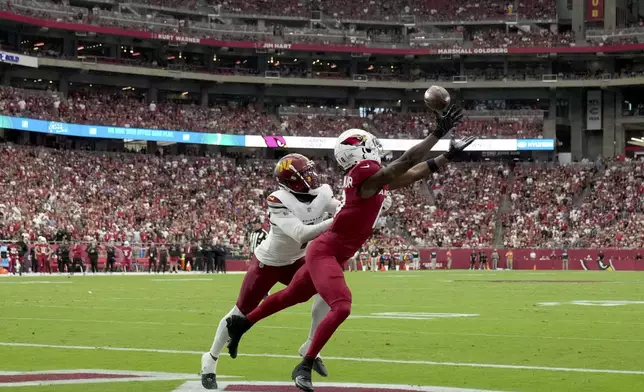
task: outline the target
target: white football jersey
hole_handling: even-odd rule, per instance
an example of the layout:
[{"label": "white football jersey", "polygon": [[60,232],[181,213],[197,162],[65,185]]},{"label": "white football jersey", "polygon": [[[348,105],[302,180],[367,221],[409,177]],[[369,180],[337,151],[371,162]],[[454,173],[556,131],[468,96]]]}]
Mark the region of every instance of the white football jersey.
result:
[{"label": "white football jersey", "polygon": [[293,194],[285,190],[279,190],[272,193],[267,199],[271,228],[267,237],[255,250],[254,255],[262,263],[269,266],[282,266],[289,265],[304,257],[308,243],[330,227],[333,219],[329,219],[334,213],[339,202],[333,198],[333,193],[329,185],[325,184],[314,191],[318,195],[309,203],[300,202]]}]

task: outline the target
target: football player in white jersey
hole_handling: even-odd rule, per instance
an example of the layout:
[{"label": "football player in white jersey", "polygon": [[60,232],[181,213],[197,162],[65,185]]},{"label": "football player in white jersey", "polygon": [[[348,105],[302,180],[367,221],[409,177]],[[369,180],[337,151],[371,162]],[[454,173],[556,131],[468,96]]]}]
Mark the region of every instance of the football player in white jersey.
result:
[{"label": "football player in white jersey", "polygon": [[[301,154],[288,154],[277,162],[274,174],[281,189],[271,194],[267,199],[271,229],[267,237],[255,250],[240,290],[236,305],[232,310],[221,319],[211,349],[202,356],[202,386],[207,389],[217,389],[216,370],[222,349],[229,339],[226,319],[233,315],[246,315],[258,306],[260,302],[277,282],[288,285],[296,271],[303,265],[307,244],[325,231],[331,226],[339,201],[333,198],[333,193],[329,185],[319,185],[313,162]],[[318,324],[330,308],[317,294],[313,300],[311,329],[307,341],[300,347],[299,352],[301,356],[305,354],[312,339]],[[322,376],[329,375],[320,357],[315,360],[314,370]],[[237,356],[237,350],[228,348],[233,359]]]}]

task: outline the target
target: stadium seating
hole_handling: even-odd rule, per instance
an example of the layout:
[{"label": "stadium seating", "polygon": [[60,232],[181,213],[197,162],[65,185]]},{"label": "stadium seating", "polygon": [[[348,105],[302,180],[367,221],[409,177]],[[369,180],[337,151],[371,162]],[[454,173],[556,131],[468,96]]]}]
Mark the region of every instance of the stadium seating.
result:
[{"label": "stadium seating", "polygon": [[[241,246],[248,225],[253,218],[266,216],[264,198],[276,187],[272,175],[275,161],[245,160],[237,165],[234,159],[217,156],[199,158],[178,156],[160,157],[152,155],[85,152],[5,145],[0,148],[1,161],[16,163],[0,167],[0,182],[5,190],[0,196],[0,209],[4,221],[0,228],[0,238],[16,238],[19,232],[29,233],[33,241],[37,235],[43,235],[50,241],[60,229],[71,233],[74,240],[125,241],[135,242],[160,241],[163,237],[169,242],[208,237],[226,238],[235,247]],[[320,173],[323,181],[333,183],[329,170],[320,164]]]},{"label": "stadium seating", "polygon": [[505,234],[504,242],[506,246],[519,247],[529,247],[559,244],[566,240],[571,212],[582,191],[590,182],[592,171],[592,165],[576,165],[561,167],[555,167],[551,165],[517,165],[513,172],[514,178],[513,186],[509,194],[510,212],[504,216]]},{"label": "stadium seating", "polygon": [[[235,252],[244,253],[243,239],[252,218],[266,216],[264,199],[275,186],[272,171],[275,161],[224,157],[155,156],[130,153],[85,152],[10,145],[1,145],[0,152],[1,161],[12,163],[0,167],[0,212],[4,222],[0,227],[0,238],[15,239],[24,233],[34,240],[41,234],[51,241],[62,232],[69,232],[75,241],[97,240],[101,241],[170,242],[217,237],[229,243]],[[524,164],[512,168],[499,163],[453,163],[432,177],[430,182],[394,192],[394,206],[379,222],[378,240],[396,247],[411,244],[422,247],[489,247],[495,245],[510,247],[550,247],[568,244],[572,247],[642,247],[644,235],[644,162],[610,163],[605,171],[591,164],[560,166],[549,164]],[[331,184],[335,191],[340,174],[324,161],[318,161],[322,181]]]},{"label": "stadium seating", "polygon": [[[469,113],[473,118],[467,118],[460,124],[455,133],[459,136],[474,136],[490,138],[537,138],[543,136],[543,118],[524,119],[517,121],[510,110],[504,117],[475,117],[475,113]],[[427,114],[420,114],[388,112],[374,115],[373,122],[380,133],[392,138],[423,138],[428,134],[429,130],[434,128],[433,118]]]},{"label": "stadium seating", "polygon": [[199,132],[233,133],[240,134],[276,134],[279,128],[275,119],[254,109],[253,104],[242,107],[221,106],[208,108],[192,105],[182,105],[171,103],[148,104],[145,100],[123,92],[106,92],[98,90],[79,90],[71,93],[68,99],[61,99],[57,93],[53,92],[17,89],[6,87],[0,87],[0,114],[74,123],[173,130],[189,130]]},{"label": "stadium seating", "polygon": [[398,227],[402,228],[417,245],[432,247],[469,247],[488,246],[492,244],[497,210],[507,187],[508,175],[504,166],[496,164],[451,164],[447,169],[435,174],[428,185],[422,184],[397,192],[395,208],[389,215]]},{"label": "stadium seating", "polygon": [[[167,33],[180,33],[186,36],[236,41],[272,41],[279,38],[289,43],[311,43],[353,45],[372,43],[379,45],[394,44],[398,46],[405,44],[415,46],[452,47],[456,44],[460,46],[463,40],[462,34],[456,39],[449,33],[443,39],[435,38],[418,40],[416,34],[406,37],[396,30],[378,30],[362,31],[328,28],[322,26],[312,29],[260,28],[252,25],[214,24],[194,19],[160,16],[152,9],[148,15],[143,11],[141,15],[96,8],[91,9],[46,2],[37,2],[30,0],[16,0],[8,4],[1,4],[0,9],[20,14],[61,21]],[[420,21],[435,21],[439,22],[456,21],[505,20],[507,12],[507,5],[491,0],[473,2],[458,2],[439,0],[431,3],[415,0],[410,3],[406,1],[371,1],[345,2],[333,0],[327,0],[320,3],[320,8],[326,17],[330,17],[331,21],[362,20],[387,20],[399,22],[401,16],[413,16]],[[568,45],[574,39],[570,33],[505,34],[500,30],[488,30],[474,33],[474,47],[535,46],[551,46]],[[275,15],[309,18],[314,7],[306,1],[284,0],[276,1],[256,0],[247,2],[224,3],[221,9],[222,14]],[[522,18],[549,19],[555,16],[554,0],[526,0],[517,11]],[[147,5],[195,10],[195,2],[184,2],[178,3],[173,0],[150,0]],[[204,16],[213,13],[201,6]]]},{"label": "stadium seating", "polygon": [[499,29],[488,29],[484,30],[479,30],[474,33],[472,37],[472,42],[475,47],[484,48],[524,47],[538,46],[542,47],[565,46],[570,46],[574,41],[574,34],[570,32],[560,34],[556,34],[546,31],[539,33],[528,34],[521,31],[511,32],[507,33]]},{"label": "stadium seating", "polygon": [[[77,90],[71,93],[68,99],[62,99],[56,92],[48,91],[18,89],[10,87],[0,87],[0,114],[71,123],[205,132],[263,135],[285,135],[334,137],[343,129],[356,128],[371,129],[385,137],[396,138],[423,138],[434,126],[432,117],[426,113],[420,114],[383,113],[372,115],[366,118],[345,116],[340,112],[332,116],[316,114],[315,110],[310,110],[305,114],[276,117],[257,111],[253,105],[240,106],[222,105],[210,108],[193,105],[182,105],[174,103],[148,103],[140,96],[136,96],[130,91],[105,91],[90,88]],[[492,113],[471,111],[456,132],[458,136],[475,136],[491,138],[536,138],[542,136],[543,118],[538,117],[516,120],[517,110]]]},{"label": "stadium seating", "polygon": [[505,245],[516,247],[549,247],[565,243],[572,247],[605,247],[636,248],[642,246],[644,231],[641,218],[644,211],[644,202],[641,196],[644,192],[644,164],[640,162],[628,162],[626,163],[611,163],[606,170],[598,172],[594,164],[584,164],[559,167],[531,167],[517,166],[514,172],[514,186],[510,195],[511,211],[504,217],[505,229]]},{"label": "stadium seating", "polygon": [[571,241],[575,246],[640,248],[644,247],[644,161],[610,163],[606,169],[595,176],[586,196],[581,202],[571,213],[570,233]]},{"label": "stadium seating", "polygon": [[[464,1],[458,2],[452,2],[445,0],[435,0],[430,3],[419,0],[403,1],[399,0],[391,1],[384,1],[360,0],[350,3],[334,0],[326,0],[317,2],[302,0],[284,0],[274,1],[264,0],[242,1],[227,1],[223,2],[210,0],[207,2],[213,7],[221,7],[220,12],[224,14],[275,15],[293,17],[309,18],[312,10],[319,10],[327,17],[337,19],[376,20],[396,20],[402,15],[414,15],[424,21],[460,21],[483,20],[503,20],[508,13],[507,3],[490,0],[479,1],[472,3]],[[512,11],[524,19],[554,19],[556,6],[554,0],[523,0]],[[177,9],[195,10],[197,2],[182,2],[174,0],[129,0],[130,3]]]}]

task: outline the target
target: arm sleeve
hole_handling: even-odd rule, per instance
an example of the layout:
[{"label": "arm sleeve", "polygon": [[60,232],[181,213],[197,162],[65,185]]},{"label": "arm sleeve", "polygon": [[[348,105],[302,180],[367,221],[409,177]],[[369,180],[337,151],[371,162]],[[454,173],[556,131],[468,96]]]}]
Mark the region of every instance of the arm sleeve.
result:
[{"label": "arm sleeve", "polygon": [[329,229],[334,219],[328,219],[320,223],[312,225],[306,225],[287,209],[282,212],[278,213],[271,213],[271,223],[278,227],[287,235],[300,243],[305,243],[314,239],[325,231]]}]

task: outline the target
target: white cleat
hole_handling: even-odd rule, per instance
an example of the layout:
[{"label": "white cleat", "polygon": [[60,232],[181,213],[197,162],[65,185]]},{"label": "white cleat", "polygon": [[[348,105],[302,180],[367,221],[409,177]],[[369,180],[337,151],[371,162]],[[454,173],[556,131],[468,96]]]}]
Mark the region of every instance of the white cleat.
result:
[{"label": "white cleat", "polygon": [[207,352],[202,355],[201,362],[201,378],[202,386],[206,389],[210,390],[214,390],[218,388],[216,380],[216,360],[212,358],[210,352]]}]

